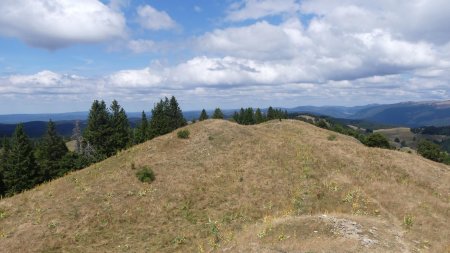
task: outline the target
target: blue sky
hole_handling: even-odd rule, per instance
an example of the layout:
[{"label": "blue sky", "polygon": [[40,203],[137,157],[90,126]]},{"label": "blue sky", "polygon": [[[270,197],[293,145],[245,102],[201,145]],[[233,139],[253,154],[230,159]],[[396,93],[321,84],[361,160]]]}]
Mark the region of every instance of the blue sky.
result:
[{"label": "blue sky", "polygon": [[313,0],[129,0],[3,0],[0,4],[0,114],[23,113],[87,111],[93,99],[117,100],[129,111],[149,110],[160,97],[175,95],[184,110],[220,107],[224,108],[280,106],[291,107],[302,105],[350,105],[448,99],[450,70],[450,2],[444,0],[380,1],[347,0],[339,1]]}]

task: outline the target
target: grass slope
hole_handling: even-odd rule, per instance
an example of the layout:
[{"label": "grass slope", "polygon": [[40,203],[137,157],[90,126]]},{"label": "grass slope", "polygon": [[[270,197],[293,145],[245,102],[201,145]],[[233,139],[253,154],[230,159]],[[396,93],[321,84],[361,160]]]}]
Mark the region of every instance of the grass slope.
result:
[{"label": "grass slope", "polygon": [[[352,138],[327,131],[299,121],[274,121],[254,126],[242,126],[225,121],[208,120],[185,127],[191,131],[190,140],[179,139],[172,133],[134,147],[102,162],[13,197],[0,200],[0,249],[5,252],[324,252],[447,252],[450,248],[450,184],[450,170],[447,166],[429,161],[412,154],[365,147]],[[150,184],[141,183],[135,176],[136,170],[131,169],[134,162],[135,167],[148,166],[156,173],[156,180]],[[328,138],[331,134],[337,135],[337,139]]]}]

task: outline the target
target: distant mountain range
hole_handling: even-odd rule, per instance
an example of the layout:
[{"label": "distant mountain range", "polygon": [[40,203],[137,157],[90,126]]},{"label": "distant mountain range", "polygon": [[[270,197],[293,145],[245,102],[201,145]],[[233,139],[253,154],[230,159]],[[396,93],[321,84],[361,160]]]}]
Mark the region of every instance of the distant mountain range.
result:
[{"label": "distant mountain range", "polygon": [[370,122],[388,125],[411,127],[428,126],[446,126],[450,125],[450,101],[434,101],[430,102],[408,102],[382,105],[376,104],[363,106],[349,107],[336,106],[314,107],[310,106],[288,109],[289,112],[300,112],[311,113],[345,119],[365,120]]},{"label": "distant mountain range", "polygon": [[[335,118],[353,120],[361,120],[369,122],[392,126],[418,127],[427,126],[450,126],[450,100],[448,101],[414,102],[408,102],[382,105],[378,104],[374,104],[362,106],[347,107],[341,106],[301,106],[293,108],[281,108],[286,110],[290,113],[308,113],[333,117]],[[50,119],[57,123],[57,129],[60,134],[66,136],[70,136],[76,120],[80,120],[84,125],[88,116],[88,112],[71,112],[69,113],[47,114],[22,114],[0,115],[0,136],[9,136],[14,130],[17,123],[24,122],[25,131],[32,137],[40,137],[45,131],[47,121]],[[138,123],[141,116],[141,112],[130,112],[128,116],[133,127]],[[183,116],[188,120],[197,119],[201,111],[186,111]],[[222,110],[226,117],[231,117],[233,113],[237,109]],[[213,111],[211,109],[207,114],[212,115]],[[149,119],[152,115],[148,113]]]}]

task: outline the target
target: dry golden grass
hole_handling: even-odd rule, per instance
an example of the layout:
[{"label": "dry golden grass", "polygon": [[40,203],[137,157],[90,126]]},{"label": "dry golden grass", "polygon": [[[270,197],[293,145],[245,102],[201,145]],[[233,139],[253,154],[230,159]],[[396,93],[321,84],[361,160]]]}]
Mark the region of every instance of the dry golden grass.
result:
[{"label": "dry golden grass", "polygon": [[[177,138],[175,132],[132,148],[102,162],[13,197],[0,201],[0,250],[7,252],[260,252],[448,252],[450,245],[450,228],[448,224],[450,213],[450,170],[447,166],[429,161],[412,154],[365,147],[353,138],[337,134],[336,140],[328,140],[330,132],[299,121],[274,121],[255,126],[242,126],[222,120],[210,120],[188,126],[191,136],[186,140]],[[324,213],[333,219],[343,219],[356,223],[362,230],[360,237],[347,237],[338,231],[329,220],[321,218]],[[141,183],[135,176],[136,170],[131,169],[134,162],[135,167],[148,166],[156,173],[156,180],[150,184]],[[378,240],[376,244],[364,247],[362,238]],[[377,235],[369,234],[374,227]]]}]

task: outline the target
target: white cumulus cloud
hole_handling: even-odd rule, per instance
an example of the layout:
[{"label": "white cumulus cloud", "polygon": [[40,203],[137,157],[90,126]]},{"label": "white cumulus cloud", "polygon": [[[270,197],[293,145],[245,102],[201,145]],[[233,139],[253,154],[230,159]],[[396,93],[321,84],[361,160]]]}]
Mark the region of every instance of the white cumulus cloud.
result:
[{"label": "white cumulus cloud", "polygon": [[7,36],[17,37],[32,46],[49,49],[56,49],[79,43],[94,43],[125,36],[125,18],[121,13],[114,11],[98,0],[32,0],[2,0],[0,3],[0,33]]},{"label": "white cumulus cloud", "polygon": [[292,14],[300,10],[300,3],[296,0],[243,0],[233,3],[228,11],[227,20],[232,21],[236,21],[253,20],[258,19],[269,16],[273,16],[283,14]]},{"label": "white cumulus cloud", "polygon": [[176,22],[164,11],[159,11],[149,5],[146,5],[137,7],[138,20],[139,24],[145,29],[152,30],[167,30],[171,29],[176,28]]}]

